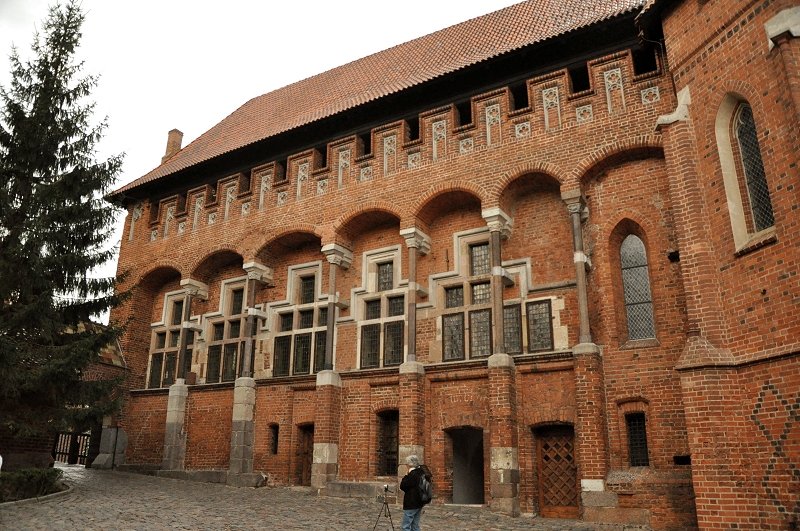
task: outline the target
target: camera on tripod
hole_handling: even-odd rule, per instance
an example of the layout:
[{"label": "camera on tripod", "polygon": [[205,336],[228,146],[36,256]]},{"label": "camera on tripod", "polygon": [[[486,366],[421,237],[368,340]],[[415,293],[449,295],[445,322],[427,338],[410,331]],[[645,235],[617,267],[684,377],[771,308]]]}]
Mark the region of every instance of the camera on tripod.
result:
[{"label": "camera on tripod", "polygon": [[395,492],[390,489],[388,484],[384,484],[384,492],[387,493],[393,493]]}]

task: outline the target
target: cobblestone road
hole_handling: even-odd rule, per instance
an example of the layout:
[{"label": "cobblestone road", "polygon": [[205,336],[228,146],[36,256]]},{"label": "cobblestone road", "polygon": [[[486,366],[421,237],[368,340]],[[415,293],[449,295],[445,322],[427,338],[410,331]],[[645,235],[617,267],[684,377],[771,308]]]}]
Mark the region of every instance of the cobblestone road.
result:
[{"label": "cobblestone road", "polygon": [[[65,476],[72,489],[71,493],[46,500],[19,505],[7,504],[0,505],[0,530],[48,530],[53,529],[96,530],[152,530],[156,529],[217,530],[261,529],[280,530],[373,530],[382,505],[373,500],[318,497],[306,488],[281,488],[239,489],[222,485],[175,480],[127,473],[86,469],[76,466],[66,466]],[[638,526],[594,525],[578,522],[527,517],[513,518],[495,514],[480,508],[434,505],[426,508],[421,522],[426,531],[453,530],[486,530],[511,531],[522,530],[555,531],[566,530],[605,531],[640,530]],[[395,529],[399,531],[402,512],[397,506],[390,506]],[[389,519],[381,516],[376,527],[380,530],[391,529]]]}]

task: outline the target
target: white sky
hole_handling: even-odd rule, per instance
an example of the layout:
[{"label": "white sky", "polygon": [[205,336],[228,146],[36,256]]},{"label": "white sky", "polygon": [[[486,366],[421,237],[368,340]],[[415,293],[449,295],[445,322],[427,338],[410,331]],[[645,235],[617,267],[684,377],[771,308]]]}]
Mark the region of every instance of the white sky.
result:
[{"label": "white sky", "polygon": [[[109,126],[99,148],[99,159],[124,151],[126,155],[119,186],[136,179],[158,165],[166,147],[167,132],[174,127],[184,132],[184,147],[251,98],[359,58],[474,17],[511,5],[520,0],[406,0],[399,2],[356,0],[292,0],[284,2],[247,0],[210,1],[206,0],[81,0],[86,16],[78,59],[85,61],[84,74],[100,74],[99,85],[93,93],[98,117],[107,116]],[[23,59],[30,56],[30,42],[53,0],[0,0],[0,85],[7,86],[9,79],[8,56],[14,43]],[[117,264],[111,264],[103,274],[113,275]]]}]

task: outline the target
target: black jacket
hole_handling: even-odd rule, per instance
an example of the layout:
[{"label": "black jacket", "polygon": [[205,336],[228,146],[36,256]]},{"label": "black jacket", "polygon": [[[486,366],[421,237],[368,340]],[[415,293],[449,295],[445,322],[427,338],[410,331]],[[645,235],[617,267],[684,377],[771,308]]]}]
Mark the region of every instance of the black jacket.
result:
[{"label": "black jacket", "polygon": [[424,505],[420,500],[419,485],[420,479],[423,475],[427,476],[430,482],[431,476],[429,472],[427,474],[424,465],[412,470],[401,479],[400,489],[405,493],[403,501],[403,509],[418,509],[423,507]]}]

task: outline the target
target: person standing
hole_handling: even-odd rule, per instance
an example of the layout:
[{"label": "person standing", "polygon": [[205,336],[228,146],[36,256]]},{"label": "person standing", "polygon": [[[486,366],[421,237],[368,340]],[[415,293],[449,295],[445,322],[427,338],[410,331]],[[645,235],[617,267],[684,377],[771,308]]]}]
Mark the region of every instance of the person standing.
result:
[{"label": "person standing", "polygon": [[403,500],[403,508],[402,531],[420,531],[420,524],[422,509],[426,503],[421,500],[420,491],[420,480],[423,475],[431,482],[432,477],[430,472],[425,465],[420,465],[419,458],[415,455],[411,455],[406,458],[406,463],[409,467],[408,473],[402,478],[400,486],[401,490],[405,493]]}]

